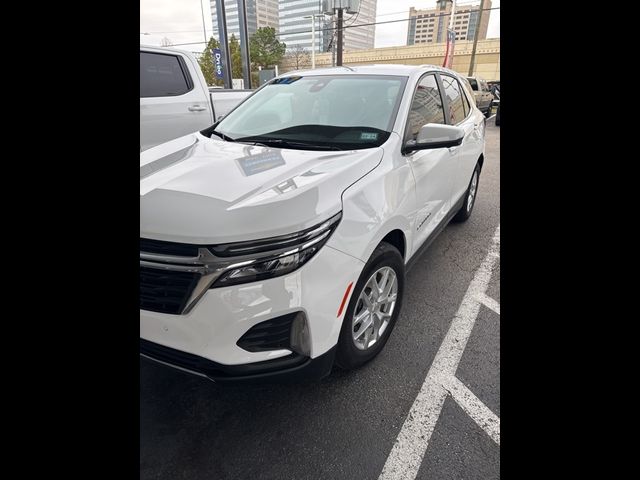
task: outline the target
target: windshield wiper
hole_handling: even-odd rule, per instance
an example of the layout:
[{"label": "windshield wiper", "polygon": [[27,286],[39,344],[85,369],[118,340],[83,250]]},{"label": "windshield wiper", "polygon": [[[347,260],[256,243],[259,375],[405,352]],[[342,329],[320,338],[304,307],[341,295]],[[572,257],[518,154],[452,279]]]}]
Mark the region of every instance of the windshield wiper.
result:
[{"label": "windshield wiper", "polygon": [[225,134],[221,133],[223,132],[218,132],[214,130],[211,131],[212,134],[217,136],[226,141],[231,142],[235,142],[235,140]]},{"label": "windshield wiper", "polygon": [[236,139],[233,141],[251,143],[258,145],[270,147],[289,148],[301,148],[315,150],[336,150],[340,151],[341,149],[333,145],[320,144],[316,144],[309,142],[296,141],[277,138],[272,138],[256,136],[257,137],[244,137]]}]

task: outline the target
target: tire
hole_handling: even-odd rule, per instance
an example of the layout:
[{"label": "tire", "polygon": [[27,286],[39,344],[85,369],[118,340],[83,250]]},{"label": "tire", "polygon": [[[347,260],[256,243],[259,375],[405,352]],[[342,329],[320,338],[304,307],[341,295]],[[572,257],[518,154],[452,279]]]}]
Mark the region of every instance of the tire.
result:
[{"label": "tire", "polygon": [[485,113],[485,117],[490,117],[492,109],[493,103],[492,101],[487,108],[486,112]]},{"label": "tire", "polygon": [[497,126],[500,126],[500,107],[499,105],[496,113],[495,122],[496,127]]},{"label": "tire", "polygon": [[[404,290],[405,274],[403,258],[398,250],[390,244],[383,242],[376,248],[363,270],[355,286],[345,314],[337,346],[335,364],[345,370],[350,370],[361,366],[376,357],[384,347],[395,325],[401,309]],[[386,282],[391,281],[391,271],[395,272],[395,301],[393,305],[381,303],[378,312],[370,326],[364,328],[371,316],[364,313],[365,305],[361,298],[361,293],[371,298],[374,293],[371,288],[370,280],[375,275],[377,281],[386,286],[382,281],[385,272],[390,272]],[[365,316],[358,322],[354,322],[354,313]],[[390,313],[390,317],[381,318],[381,314]],[[375,328],[377,324],[379,336],[375,338]],[[365,339],[369,346],[363,349]],[[393,284],[391,290],[389,296],[393,297]],[[357,340],[353,337],[359,333],[361,334]]]},{"label": "tire", "polygon": [[[465,194],[463,203],[460,209],[451,221],[455,222],[465,222],[470,217],[476,202],[479,183],[480,170],[480,166],[478,163],[472,175],[469,185]],[[471,199],[471,204],[469,205],[470,197]],[[474,178],[475,180],[475,186],[474,183]]]}]

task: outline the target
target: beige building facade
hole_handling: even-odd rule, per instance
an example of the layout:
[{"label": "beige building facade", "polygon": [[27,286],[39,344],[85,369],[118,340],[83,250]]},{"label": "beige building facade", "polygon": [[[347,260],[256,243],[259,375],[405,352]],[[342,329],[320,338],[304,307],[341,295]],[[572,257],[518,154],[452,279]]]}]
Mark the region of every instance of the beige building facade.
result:
[{"label": "beige building facade", "polygon": [[[446,46],[443,42],[417,45],[381,48],[348,52],[344,52],[343,61],[344,65],[387,64],[403,64],[412,65],[431,64],[439,66],[443,65]],[[500,38],[478,41],[476,52],[474,75],[478,75],[488,81],[500,80]],[[455,45],[452,69],[466,76],[468,73],[473,45],[473,41],[457,41]],[[316,54],[316,68],[330,67],[332,63],[331,53]],[[281,66],[280,74],[293,70],[294,66],[285,61]],[[310,69],[310,64],[302,67]]]},{"label": "beige building facade", "polygon": [[[411,7],[409,13],[409,21],[407,37],[407,45],[412,45],[428,43],[439,43],[446,42],[446,34],[451,17],[452,3],[448,1],[438,3],[436,8],[419,10]],[[456,41],[473,40],[476,30],[479,29],[479,40],[486,39],[490,14],[491,0],[485,0],[481,19],[479,13],[479,5],[460,5],[456,8],[452,27],[456,35]],[[478,24],[479,17],[481,22]]]}]

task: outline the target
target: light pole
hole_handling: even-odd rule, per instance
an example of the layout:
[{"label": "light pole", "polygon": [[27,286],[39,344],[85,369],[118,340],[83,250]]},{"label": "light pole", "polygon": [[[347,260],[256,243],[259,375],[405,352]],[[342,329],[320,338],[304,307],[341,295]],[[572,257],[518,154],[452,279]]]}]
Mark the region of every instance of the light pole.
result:
[{"label": "light pole", "polygon": [[315,19],[324,17],[324,14],[316,14],[312,15],[304,16],[303,19],[312,19],[312,69],[315,69]]},{"label": "light pole", "polygon": [[202,0],[201,1],[201,8],[202,16],[203,32],[205,45],[205,49],[206,49],[208,44],[207,39],[205,22],[204,9]]},{"label": "light pole", "polygon": [[448,28],[452,30],[454,27],[454,19],[456,4],[456,0],[451,0],[452,5],[450,19]]},{"label": "light pole", "polygon": [[477,45],[479,37],[479,32],[481,24],[482,16],[484,5],[484,0],[481,0],[480,3],[475,32],[474,33],[474,39],[471,56],[469,69],[468,76],[472,76],[474,71],[476,54]]}]

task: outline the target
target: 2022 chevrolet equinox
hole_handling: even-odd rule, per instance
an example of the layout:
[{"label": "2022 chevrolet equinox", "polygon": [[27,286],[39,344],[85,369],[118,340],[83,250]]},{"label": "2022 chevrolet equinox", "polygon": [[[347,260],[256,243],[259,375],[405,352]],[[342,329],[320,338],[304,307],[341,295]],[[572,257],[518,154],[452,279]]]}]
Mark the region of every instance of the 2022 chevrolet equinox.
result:
[{"label": "2022 chevrolet equinox", "polygon": [[473,212],[484,155],[485,120],[465,79],[453,71],[434,66],[372,65],[291,72],[271,80],[210,128],[161,144],[140,154],[140,355],[218,381],[273,379],[277,377],[319,378],[329,373],[334,364],[346,369],[357,368],[381,352],[398,319],[406,287],[405,269],[450,221],[465,221]]}]

